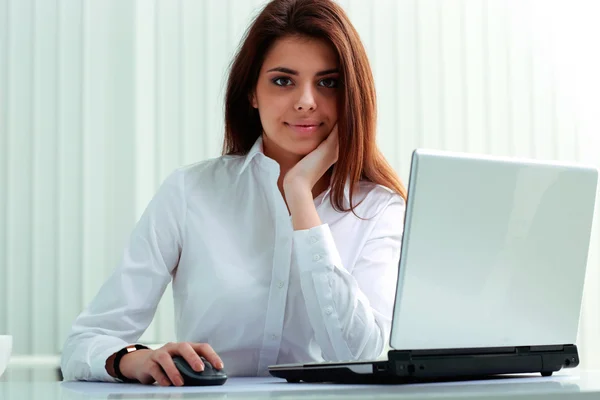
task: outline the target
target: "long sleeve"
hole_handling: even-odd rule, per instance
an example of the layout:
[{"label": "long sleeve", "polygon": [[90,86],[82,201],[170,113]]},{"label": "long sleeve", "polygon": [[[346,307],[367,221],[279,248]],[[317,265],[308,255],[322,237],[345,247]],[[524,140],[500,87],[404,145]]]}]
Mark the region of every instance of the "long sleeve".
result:
[{"label": "long sleeve", "polygon": [[105,370],[105,361],[114,353],[129,344],[135,343],[146,329],[152,320],[159,302],[172,276],[173,270],[177,266],[182,245],[182,232],[185,221],[186,208],[184,190],[183,173],[176,171],[165,180],[147,207],[133,231],[120,263],[85,310],[76,318],[62,351],[61,366],[65,380],[81,380],[116,381]]},{"label": "long sleeve", "polygon": [[380,356],[389,337],[397,277],[404,216],[404,201],[394,194],[383,209],[376,217],[372,230],[351,269],[343,267],[330,227],[326,223],[311,229],[295,231],[294,236],[295,255],[300,274],[301,285],[311,324],[315,333],[315,337],[322,350],[323,359],[331,361],[366,359],[374,359]]}]

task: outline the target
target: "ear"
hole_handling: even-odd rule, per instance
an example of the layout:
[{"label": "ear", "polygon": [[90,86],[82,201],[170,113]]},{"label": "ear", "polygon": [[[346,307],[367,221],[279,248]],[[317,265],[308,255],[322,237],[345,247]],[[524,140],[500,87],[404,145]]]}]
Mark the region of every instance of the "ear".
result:
[{"label": "ear", "polygon": [[256,98],[255,92],[254,91],[250,93],[248,97],[249,97],[250,104],[251,104],[253,108],[258,108],[258,104]]}]

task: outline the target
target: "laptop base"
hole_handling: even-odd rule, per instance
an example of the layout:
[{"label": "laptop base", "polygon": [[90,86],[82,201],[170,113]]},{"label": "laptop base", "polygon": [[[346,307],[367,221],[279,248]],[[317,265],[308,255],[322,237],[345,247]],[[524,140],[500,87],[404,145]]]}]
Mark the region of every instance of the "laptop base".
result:
[{"label": "laptop base", "polygon": [[295,366],[274,366],[268,369],[273,376],[285,379],[289,382],[320,382],[386,384],[501,378],[504,374],[539,373],[543,376],[549,376],[563,368],[573,368],[580,364],[576,345],[558,345],[556,346],[535,346],[465,349],[413,350],[414,351],[392,350],[388,352],[388,360],[345,363],[318,363]]}]

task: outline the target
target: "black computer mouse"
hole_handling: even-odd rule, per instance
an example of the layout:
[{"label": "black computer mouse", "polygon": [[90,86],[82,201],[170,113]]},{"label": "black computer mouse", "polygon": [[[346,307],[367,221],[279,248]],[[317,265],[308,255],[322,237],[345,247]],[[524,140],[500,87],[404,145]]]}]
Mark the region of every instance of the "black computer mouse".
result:
[{"label": "black computer mouse", "polygon": [[215,368],[203,357],[200,358],[204,364],[204,371],[195,371],[183,357],[179,356],[173,357],[173,362],[183,378],[184,386],[198,386],[223,385],[227,379],[227,375],[224,369],[219,370]]}]

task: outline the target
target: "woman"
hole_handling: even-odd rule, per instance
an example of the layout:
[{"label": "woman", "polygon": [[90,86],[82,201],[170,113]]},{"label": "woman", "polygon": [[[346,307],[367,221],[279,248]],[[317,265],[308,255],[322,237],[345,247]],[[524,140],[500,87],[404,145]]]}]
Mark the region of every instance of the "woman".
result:
[{"label": "woman", "polygon": [[[77,319],[63,349],[62,368],[65,379],[117,381],[182,385],[182,380],[171,358],[181,354],[197,371],[204,367],[200,355],[217,368],[226,367],[229,376],[268,375],[267,366],[280,363],[377,358],[382,352],[389,336],[406,196],[404,187],[376,147],[376,110],[374,85],[366,54],[357,34],[342,9],[330,0],[275,0],[268,4],[250,27],[231,67],[226,96],[224,156],[177,169],[163,183],[134,229],[122,261],[86,310]],[[135,344],[151,321],[164,290],[172,279],[177,340],[154,351]]]}]

